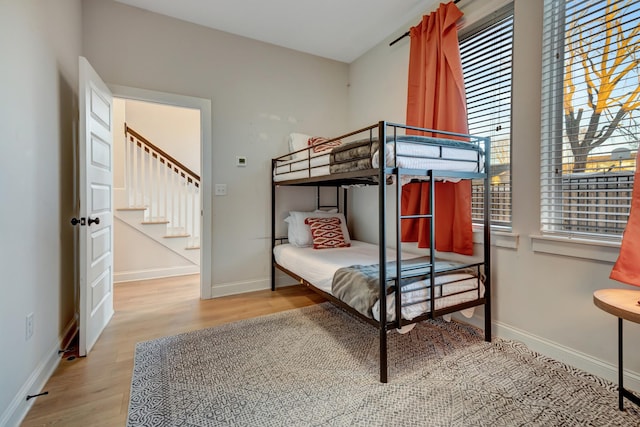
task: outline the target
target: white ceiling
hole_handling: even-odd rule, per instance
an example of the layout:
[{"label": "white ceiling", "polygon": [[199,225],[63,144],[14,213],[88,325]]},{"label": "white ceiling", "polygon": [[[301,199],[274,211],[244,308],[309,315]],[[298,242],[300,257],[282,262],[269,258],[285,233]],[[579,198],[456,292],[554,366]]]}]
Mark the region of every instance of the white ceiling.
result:
[{"label": "white ceiling", "polygon": [[431,11],[438,4],[439,0],[237,0],[116,0],[122,3],[227,32],[331,59],[349,63],[392,34],[396,32],[413,19]]}]

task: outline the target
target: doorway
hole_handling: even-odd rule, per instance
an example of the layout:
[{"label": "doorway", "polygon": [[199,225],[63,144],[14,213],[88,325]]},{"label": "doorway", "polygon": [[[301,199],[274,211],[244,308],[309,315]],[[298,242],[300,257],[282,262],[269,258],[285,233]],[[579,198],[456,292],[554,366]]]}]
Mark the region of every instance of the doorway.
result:
[{"label": "doorway", "polygon": [[[142,157],[157,163],[156,169],[163,172],[170,163],[171,178],[185,176],[183,172],[173,173],[173,161],[157,158],[154,147],[152,156],[146,145],[142,148],[138,136],[147,143],[155,139],[159,150],[166,153],[171,152],[183,165],[186,169],[198,176],[197,195],[197,205],[189,203],[190,207],[180,212],[180,216],[189,209],[196,225],[197,236],[193,235],[193,228],[187,233],[170,226],[166,242],[175,248],[164,248],[156,242],[162,242],[161,237],[154,242],[152,237],[144,240],[142,227],[162,228],[158,216],[165,217],[170,211],[150,213],[149,199],[131,201],[133,205],[146,205],[145,219],[137,224],[145,223],[136,228],[132,225],[135,221],[128,222],[124,215],[138,215],[133,207],[129,212],[119,212],[123,215],[116,225],[116,241],[135,237],[137,242],[145,247],[130,251],[131,255],[124,258],[129,262],[128,268],[137,264],[141,275],[131,274],[114,274],[115,282],[151,279],[154,274],[162,274],[160,270],[145,268],[143,258],[156,258],[165,257],[161,263],[166,276],[174,276],[200,273],[200,299],[211,298],[211,275],[210,262],[202,262],[211,259],[211,240],[210,236],[211,212],[211,161],[207,161],[211,156],[211,100],[113,85],[109,86],[117,103],[126,108],[118,114],[118,106],[114,107],[114,123],[117,127],[114,140],[124,142],[124,122],[130,119],[127,125],[133,132],[133,136],[127,135],[126,147],[137,146],[138,154],[134,154],[139,168],[145,168],[141,161]],[[180,130],[190,142],[186,141],[181,154],[178,143],[171,147],[170,139],[175,137],[177,127],[166,126],[167,119],[172,113],[186,127]],[[117,179],[114,175],[114,199],[126,197],[122,184],[128,180],[134,183],[130,172],[126,172],[124,165]],[[193,250],[180,252],[176,247],[189,246],[199,252],[199,263],[195,262]],[[124,164],[126,157],[132,154],[115,151],[114,156],[118,156]],[[158,197],[183,202],[182,196],[165,196]],[[117,270],[118,266],[118,246],[114,246]],[[162,126],[169,135],[162,142]],[[163,208],[153,209],[167,209],[168,201],[162,201]],[[188,178],[189,186],[193,186],[194,179]],[[156,130],[151,125],[161,122]],[[182,233],[191,237],[182,240]],[[156,251],[152,257],[148,251]],[[135,256],[141,254],[140,258],[136,261]],[[140,177],[141,172],[137,172],[135,176]],[[135,130],[134,123],[140,128]],[[144,277],[146,271],[150,277]],[[118,159],[113,160],[117,165]]]}]

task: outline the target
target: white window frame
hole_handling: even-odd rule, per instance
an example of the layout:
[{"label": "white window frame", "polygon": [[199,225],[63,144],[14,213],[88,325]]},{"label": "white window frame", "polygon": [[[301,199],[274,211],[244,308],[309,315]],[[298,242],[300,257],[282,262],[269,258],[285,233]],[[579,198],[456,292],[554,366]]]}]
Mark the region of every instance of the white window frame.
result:
[{"label": "white window frame", "polygon": [[[572,2],[561,0],[544,0],[543,28],[541,159],[541,236],[534,238],[534,251],[538,247],[542,252],[546,245],[563,238],[586,242],[599,242],[608,247],[618,245],[627,219],[634,173],[626,166],[627,172],[616,175],[597,171],[595,166],[576,173],[565,171],[568,157],[565,141],[564,95],[565,87],[565,46],[566,40],[565,5],[578,3],[582,8],[588,1]],[[608,154],[614,162],[614,149],[602,148],[603,153]],[[612,142],[602,147],[615,147]],[[585,88],[577,96],[588,93]]]},{"label": "white window frame", "polygon": [[[469,126],[469,134],[492,137],[492,170],[506,173],[508,178],[500,182],[492,183],[491,228],[497,230],[508,231],[512,230],[512,214],[511,155],[512,139],[511,134],[512,124],[511,103],[513,83],[513,35],[514,7],[512,2],[471,25],[462,29],[459,33],[463,70],[465,66],[463,47],[468,41],[473,45],[475,37],[478,43],[483,43],[482,37],[487,35],[492,36],[497,25],[506,21],[511,25],[510,40],[501,39],[496,41],[502,48],[510,46],[509,50],[503,50],[500,54],[502,58],[508,60],[510,73],[508,80],[508,86],[503,84],[488,89],[486,80],[482,81],[482,76],[477,80],[480,87],[478,94],[485,97],[477,104],[482,104],[486,99],[495,104],[498,98],[507,96],[508,100],[499,109],[503,117],[492,117],[496,122],[488,126],[479,126],[470,121]],[[473,183],[473,224],[482,222],[482,204],[483,192],[481,183]],[[469,81],[473,81],[473,76],[466,75],[464,80],[467,87],[467,108],[469,116],[475,105],[469,100],[474,96],[469,89]],[[494,149],[497,138],[508,139],[508,152],[499,152]],[[509,157],[505,168],[497,168],[497,160],[498,155]],[[479,46],[488,53],[493,54],[492,61],[496,56],[495,52],[489,44]],[[475,73],[469,72],[477,75],[479,65],[475,65]],[[490,108],[485,106],[478,106],[479,109]],[[504,126],[508,127],[505,133]]]}]

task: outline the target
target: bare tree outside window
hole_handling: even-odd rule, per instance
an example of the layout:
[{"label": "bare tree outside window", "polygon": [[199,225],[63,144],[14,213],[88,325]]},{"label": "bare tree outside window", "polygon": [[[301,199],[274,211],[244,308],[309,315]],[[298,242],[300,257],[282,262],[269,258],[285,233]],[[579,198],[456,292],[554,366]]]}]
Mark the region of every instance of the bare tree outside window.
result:
[{"label": "bare tree outside window", "polygon": [[[616,134],[628,141],[637,140],[639,135],[629,135],[637,130],[636,116],[640,107],[640,77],[639,66],[640,44],[640,24],[637,11],[630,11],[631,0],[624,2],[608,0],[605,5],[603,1],[583,2],[571,10],[567,10],[565,77],[563,100],[565,135],[573,155],[572,173],[578,173],[587,171],[588,155]],[[594,9],[603,9],[600,13],[594,14]]]}]

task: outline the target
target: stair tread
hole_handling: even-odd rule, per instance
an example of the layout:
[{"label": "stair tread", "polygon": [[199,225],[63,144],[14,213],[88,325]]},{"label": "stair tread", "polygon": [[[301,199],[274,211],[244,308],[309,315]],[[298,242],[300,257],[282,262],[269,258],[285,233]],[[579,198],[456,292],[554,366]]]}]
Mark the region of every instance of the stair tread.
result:
[{"label": "stair tread", "polygon": [[188,246],[190,247],[185,247],[185,250],[199,250],[200,248],[200,246]]},{"label": "stair tread", "polygon": [[186,237],[190,237],[190,234],[171,234],[173,235],[168,235],[162,236],[165,238],[173,238]]},{"label": "stair tread", "polygon": [[156,220],[154,221],[144,221],[140,223],[143,224],[148,225],[157,224],[167,224],[171,222],[167,220]]},{"label": "stair tread", "polygon": [[132,211],[147,210],[147,208],[145,207],[127,207],[123,208],[118,208],[115,210],[120,211]]}]

